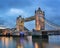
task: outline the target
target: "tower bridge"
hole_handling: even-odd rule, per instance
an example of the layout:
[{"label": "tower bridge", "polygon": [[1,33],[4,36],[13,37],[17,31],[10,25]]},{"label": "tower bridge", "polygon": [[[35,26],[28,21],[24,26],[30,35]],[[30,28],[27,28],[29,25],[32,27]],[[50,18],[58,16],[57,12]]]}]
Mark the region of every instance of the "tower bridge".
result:
[{"label": "tower bridge", "polygon": [[[35,20],[35,30],[44,30],[45,26],[44,15],[44,11],[42,11],[39,7],[38,10],[35,11],[35,15],[31,17],[24,19],[20,17],[22,16],[17,17],[17,25],[16,23],[17,27],[17,31],[18,29],[20,31],[21,30],[25,30],[23,29],[24,27],[24,22],[26,22],[30,21]],[[19,29],[20,27],[20,30]]]},{"label": "tower bridge", "polygon": [[[60,31],[60,26],[55,24],[51,22],[45,18],[45,14],[44,11],[43,11],[39,8],[35,11],[35,15],[27,18],[23,18],[20,16],[17,17],[16,22],[16,27],[14,32],[11,33],[19,33],[21,31],[25,32],[29,32],[29,30],[24,26],[24,22],[27,22],[35,20],[35,29],[33,30],[36,30],[31,32],[35,33],[37,32],[38,34],[38,32],[42,33],[40,32],[44,33],[48,33],[46,32],[51,33],[57,33],[55,32],[59,33]],[[49,25],[50,26],[56,30],[45,30],[45,24]]]},{"label": "tower bridge", "polygon": [[[60,32],[60,26],[55,24],[51,22],[45,18],[45,12],[43,11],[39,8],[35,11],[35,15],[24,19],[25,18],[20,17],[22,16],[17,17],[16,25],[16,29],[19,31],[25,31],[24,28],[24,22],[27,22],[35,20],[35,29],[34,30],[38,32],[42,32],[41,31],[44,33],[45,32],[50,32],[48,33],[52,32],[50,33],[56,32],[54,33],[58,32],[56,33]],[[56,30],[45,30],[45,24],[49,25],[50,26]],[[35,32],[34,31],[34,33],[35,33]]]},{"label": "tower bridge", "polygon": [[[22,20],[17,20],[17,23],[16,26],[21,27],[22,28],[21,26],[23,26],[23,28],[24,28],[24,22],[29,22],[29,21],[35,20],[35,30],[37,30],[37,31],[40,30],[41,31],[41,30],[45,30],[45,24],[46,24],[52,27],[52,28],[54,28],[55,30],[59,30],[60,29],[60,26],[55,24],[51,22],[45,18],[45,14],[44,11],[41,10],[39,7],[38,10],[35,11],[35,15],[24,19],[20,16],[18,18]],[[18,21],[20,21],[18,22]],[[22,25],[20,26],[20,25]],[[19,24],[19,25],[18,24]],[[18,28],[17,28],[18,29]],[[24,30],[24,29],[23,29]]]}]

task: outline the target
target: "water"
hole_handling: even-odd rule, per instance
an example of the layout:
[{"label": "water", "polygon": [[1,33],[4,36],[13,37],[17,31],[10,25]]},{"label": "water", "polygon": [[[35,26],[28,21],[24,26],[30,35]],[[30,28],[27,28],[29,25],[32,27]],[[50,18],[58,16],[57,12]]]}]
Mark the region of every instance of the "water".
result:
[{"label": "water", "polygon": [[31,36],[23,37],[25,38],[17,37],[0,37],[0,48],[60,48],[60,35],[56,35],[58,36],[49,36],[49,39],[48,40],[44,39],[45,40],[35,38],[34,40]]}]

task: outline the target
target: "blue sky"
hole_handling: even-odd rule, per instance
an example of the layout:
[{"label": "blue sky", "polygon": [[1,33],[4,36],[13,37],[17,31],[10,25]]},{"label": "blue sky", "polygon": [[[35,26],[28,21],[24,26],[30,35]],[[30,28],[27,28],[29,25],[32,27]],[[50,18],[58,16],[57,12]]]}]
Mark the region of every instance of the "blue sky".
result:
[{"label": "blue sky", "polygon": [[[18,15],[23,15],[21,16],[25,18],[28,17],[32,16],[36,13],[34,13],[37,8],[40,7],[44,12],[45,10],[45,18],[46,18],[56,24],[60,25],[59,22],[60,24],[60,0],[0,0],[0,24],[4,24],[6,26],[10,27],[14,27],[16,23],[16,17],[20,16]],[[31,29],[35,28],[35,24],[34,26],[35,22],[34,24],[35,21],[34,21],[29,22],[25,23],[25,26],[30,29]]]}]

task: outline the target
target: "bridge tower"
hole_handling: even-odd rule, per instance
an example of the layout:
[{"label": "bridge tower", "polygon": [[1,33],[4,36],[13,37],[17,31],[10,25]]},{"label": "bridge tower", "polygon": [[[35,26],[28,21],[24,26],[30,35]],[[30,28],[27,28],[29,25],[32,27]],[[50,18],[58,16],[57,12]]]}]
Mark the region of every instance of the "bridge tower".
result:
[{"label": "bridge tower", "polygon": [[16,25],[16,29],[18,32],[23,31],[24,31],[24,17],[23,19],[20,15],[18,18],[17,16]]},{"label": "bridge tower", "polygon": [[42,11],[39,7],[38,10],[35,11],[35,24],[37,32],[39,30],[44,30],[45,29],[45,25],[44,21],[45,17],[44,16],[44,11]]}]

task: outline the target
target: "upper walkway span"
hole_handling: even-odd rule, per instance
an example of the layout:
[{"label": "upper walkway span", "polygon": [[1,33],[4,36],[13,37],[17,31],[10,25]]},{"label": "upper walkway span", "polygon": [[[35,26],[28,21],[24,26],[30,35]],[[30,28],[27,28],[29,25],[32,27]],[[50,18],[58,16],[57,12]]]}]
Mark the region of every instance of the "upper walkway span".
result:
[{"label": "upper walkway span", "polygon": [[[46,24],[47,24],[51,27],[55,29],[60,29],[60,25],[58,25],[52,22],[45,18],[45,20],[44,20]],[[32,17],[29,17],[25,19],[24,18],[24,22],[28,22],[34,20],[35,20],[35,16],[30,16]]]}]

